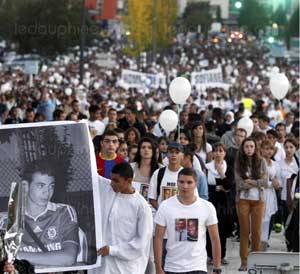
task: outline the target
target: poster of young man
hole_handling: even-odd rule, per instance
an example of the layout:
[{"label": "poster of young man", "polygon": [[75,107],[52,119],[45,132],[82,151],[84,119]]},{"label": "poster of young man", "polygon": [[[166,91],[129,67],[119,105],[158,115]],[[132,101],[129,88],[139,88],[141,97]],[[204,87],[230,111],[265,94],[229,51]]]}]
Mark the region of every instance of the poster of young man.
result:
[{"label": "poster of young man", "polygon": [[101,264],[95,250],[101,245],[101,220],[100,211],[95,209],[100,207],[97,171],[94,158],[94,151],[89,136],[88,127],[85,122],[74,123],[70,122],[51,122],[45,123],[24,124],[1,126],[0,131],[0,151],[6,152],[0,156],[0,228],[6,228],[8,198],[12,182],[21,183],[25,186],[25,229],[17,259],[26,259],[34,265],[37,273],[90,269]]}]

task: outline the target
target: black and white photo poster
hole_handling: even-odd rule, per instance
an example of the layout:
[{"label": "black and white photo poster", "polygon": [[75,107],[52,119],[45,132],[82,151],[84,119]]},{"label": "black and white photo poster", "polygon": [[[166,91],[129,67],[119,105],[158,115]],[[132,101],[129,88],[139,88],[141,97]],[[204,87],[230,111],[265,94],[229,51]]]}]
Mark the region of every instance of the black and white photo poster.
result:
[{"label": "black and white photo poster", "polygon": [[74,123],[70,122],[51,122],[47,123],[24,124],[4,126],[0,126],[0,229],[6,229],[8,199],[12,182],[23,183],[26,198],[25,207],[25,231],[17,258],[26,259],[34,265],[37,273],[90,269],[100,265],[100,257],[97,257],[96,248],[101,246],[101,220],[98,181],[93,145],[89,137],[88,127],[85,122]]}]

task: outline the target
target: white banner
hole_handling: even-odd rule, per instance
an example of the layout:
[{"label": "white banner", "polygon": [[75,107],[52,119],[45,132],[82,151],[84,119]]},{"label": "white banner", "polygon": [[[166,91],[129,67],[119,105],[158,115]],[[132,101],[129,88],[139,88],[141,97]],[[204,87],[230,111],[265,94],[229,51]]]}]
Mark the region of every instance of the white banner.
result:
[{"label": "white banner", "polygon": [[223,76],[221,67],[217,67],[219,68],[198,72],[192,72],[191,75],[191,85],[197,87],[197,88],[202,87],[218,87],[228,89],[230,85],[224,82],[223,81]]},{"label": "white banner", "polygon": [[101,67],[112,68],[116,67],[117,64],[116,59],[116,55],[113,54],[99,53],[97,54],[96,55],[95,64]]},{"label": "white banner", "polygon": [[167,87],[166,82],[166,76],[162,74],[150,74],[129,70],[122,70],[121,79],[122,84],[125,85],[129,88],[135,88],[139,89],[152,88],[156,89],[160,87],[164,89],[168,88]]}]

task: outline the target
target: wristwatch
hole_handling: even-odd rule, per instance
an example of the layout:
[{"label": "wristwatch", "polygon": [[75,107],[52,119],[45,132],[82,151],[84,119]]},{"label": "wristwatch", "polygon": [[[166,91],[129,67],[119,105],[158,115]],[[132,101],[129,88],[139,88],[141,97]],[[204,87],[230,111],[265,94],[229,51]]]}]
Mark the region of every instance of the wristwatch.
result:
[{"label": "wristwatch", "polygon": [[213,268],[212,272],[213,270],[213,273],[219,274],[222,273],[222,269],[220,268]]}]

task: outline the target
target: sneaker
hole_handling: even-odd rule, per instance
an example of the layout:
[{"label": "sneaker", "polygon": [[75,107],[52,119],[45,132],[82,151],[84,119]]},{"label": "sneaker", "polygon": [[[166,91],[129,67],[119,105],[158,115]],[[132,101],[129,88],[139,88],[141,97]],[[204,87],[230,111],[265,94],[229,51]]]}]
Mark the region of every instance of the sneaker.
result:
[{"label": "sneaker", "polygon": [[224,258],[221,260],[221,263],[222,265],[226,265],[230,263]]}]

